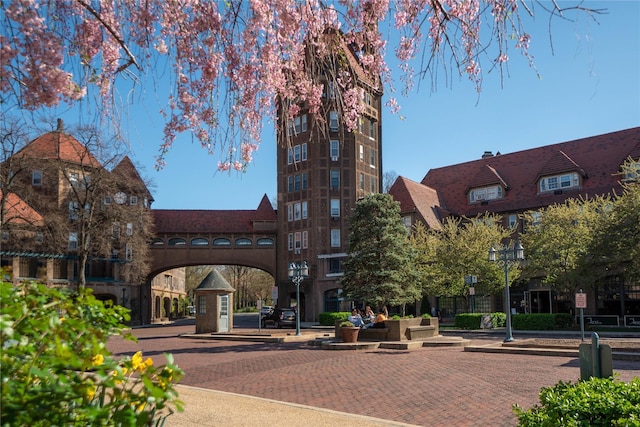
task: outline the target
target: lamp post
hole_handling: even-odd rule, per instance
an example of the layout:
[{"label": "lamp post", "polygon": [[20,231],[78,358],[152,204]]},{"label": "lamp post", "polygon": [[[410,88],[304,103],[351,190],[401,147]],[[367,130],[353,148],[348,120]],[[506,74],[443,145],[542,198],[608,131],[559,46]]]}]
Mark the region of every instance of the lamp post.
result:
[{"label": "lamp post", "polygon": [[502,249],[497,250],[492,246],[489,251],[489,261],[496,262],[496,252],[500,255],[503,261],[505,277],[505,290],[506,312],[506,334],[504,342],[510,342],[514,340],[512,335],[511,318],[510,292],[509,287],[509,265],[508,261],[511,260],[519,261],[524,259],[524,249],[520,243],[518,242],[514,248],[511,248],[505,243]]},{"label": "lamp post", "polygon": [[296,336],[300,336],[300,292],[299,293],[300,284],[304,279],[308,277],[309,269],[305,260],[301,263],[297,263],[293,262],[289,264],[288,271],[288,276],[296,286]]}]

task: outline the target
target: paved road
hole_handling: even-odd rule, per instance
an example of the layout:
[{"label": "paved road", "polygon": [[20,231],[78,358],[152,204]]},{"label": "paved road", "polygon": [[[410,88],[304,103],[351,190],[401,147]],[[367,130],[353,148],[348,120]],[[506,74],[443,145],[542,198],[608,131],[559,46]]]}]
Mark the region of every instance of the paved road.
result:
[{"label": "paved road", "polygon": [[[164,363],[163,352],[172,353],[179,366],[185,370],[184,385],[270,399],[422,426],[510,426],[517,424],[510,407],[515,403],[528,408],[537,403],[540,389],[564,381],[576,381],[579,377],[579,361],[574,358],[464,352],[457,348],[423,348],[409,351],[387,350],[355,351],[329,351],[299,343],[278,344],[179,338],[180,334],[194,332],[193,324],[134,329],[133,333],[139,338],[138,344],[113,338],[108,346],[115,355],[131,354],[140,349],[157,364]],[[614,370],[621,380],[627,381],[640,376],[640,362],[614,361]],[[500,341],[497,336],[473,338],[473,344]],[[270,423],[276,422],[265,412],[264,419]]]}]

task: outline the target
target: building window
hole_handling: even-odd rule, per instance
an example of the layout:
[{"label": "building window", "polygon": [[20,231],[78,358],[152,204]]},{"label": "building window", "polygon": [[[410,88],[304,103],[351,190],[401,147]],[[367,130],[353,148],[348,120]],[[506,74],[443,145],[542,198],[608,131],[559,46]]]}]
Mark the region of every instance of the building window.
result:
[{"label": "building window", "polygon": [[42,184],[42,171],[40,170],[33,170],[32,173],[32,185],[37,186],[43,185]]},{"label": "building window", "polygon": [[330,130],[333,132],[337,132],[339,129],[339,124],[338,113],[335,111],[330,111],[329,116],[329,122]]},{"label": "building window", "polygon": [[509,214],[508,219],[508,227],[511,228],[515,227],[517,224],[517,215],[515,214]]},{"label": "building window", "polygon": [[138,197],[136,196],[130,196],[130,205],[137,205],[138,201]]},{"label": "building window", "polygon": [[293,221],[293,206],[292,204],[288,204],[287,207],[287,217],[289,222],[292,221]]},{"label": "building window", "polygon": [[236,246],[251,246],[252,244],[252,240],[248,238],[238,238],[234,242]]},{"label": "building window", "polygon": [[638,181],[640,178],[640,161],[630,161],[624,166],[626,166],[624,178],[627,181]]},{"label": "building window", "polygon": [[307,249],[308,247],[308,231],[303,231],[302,234],[302,248]]},{"label": "building window", "polygon": [[300,191],[301,187],[301,175],[297,174],[294,178],[294,191]]},{"label": "building window", "polygon": [[274,243],[273,239],[269,238],[261,238],[257,240],[257,246],[273,246],[274,244]]},{"label": "building window", "polygon": [[206,315],[206,296],[202,295],[199,295],[198,298],[197,304],[198,314],[204,315],[205,313]]},{"label": "building window", "polygon": [[375,193],[377,191],[376,180],[376,179],[373,175],[370,180],[370,189],[371,193]]},{"label": "building window", "polygon": [[364,147],[361,143],[359,146],[358,160],[359,159],[360,161],[364,161]]},{"label": "building window", "polygon": [[295,242],[295,246],[294,247],[296,251],[299,251],[301,248],[301,232],[295,232],[295,236],[294,238]]},{"label": "building window", "polygon": [[302,219],[307,219],[308,217],[308,206],[307,201],[303,201],[302,204]]},{"label": "building window", "polygon": [[288,148],[287,151],[287,164],[290,165],[293,163],[293,150],[292,148]]},{"label": "building window", "polygon": [[126,261],[132,261],[133,259],[133,255],[131,246],[128,242],[125,246],[125,257]]},{"label": "building window", "polygon": [[299,116],[294,118],[294,122],[295,132],[297,134],[307,131],[307,115],[305,114],[301,116]]},{"label": "building window", "polygon": [[291,175],[287,177],[287,183],[288,191],[289,193],[293,192],[293,175],[292,177]]},{"label": "building window", "polygon": [[293,239],[294,241],[293,233],[289,233],[288,236],[288,250],[291,251],[293,250]]},{"label": "building window", "polygon": [[131,223],[127,223],[126,226],[126,234],[130,236],[133,235],[133,224]]},{"label": "building window", "polygon": [[364,190],[365,186],[365,177],[364,173],[360,173],[359,176],[359,188],[362,190]]},{"label": "building window", "polygon": [[69,212],[69,219],[72,221],[78,220],[79,216],[78,211],[79,210],[78,206],[79,206],[77,201],[70,201],[69,204],[68,208]]},{"label": "building window", "polygon": [[308,188],[308,173],[306,172],[304,172],[301,174],[302,178],[302,189],[305,190]]},{"label": "building window", "polygon": [[339,248],[341,245],[341,230],[339,229],[331,229],[331,247],[334,248]]},{"label": "building window", "polygon": [[68,249],[74,250],[78,248],[78,236],[77,232],[70,232],[69,235],[68,245]]},{"label": "building window", "polygon": [[575,188],[579,186],[579,180],[578,173],[571,173],[546,177],[541,179],[539,183],[539,188],[540,192],[554,191],[561,189]]},{"label": "building window", "polygon": [[408,215],[402,217],[403,223],[404,225],[407,229],[409,232],[411,229],[412,223],[412,219],[410,215]]},{"label": "building window", "polygon": [[296,221],[301,219],[301,203],[295,203],[294,208],[294,220],[296,220]]},{"label": "building window", "polygon": [[342,259],[340,258],[329,258],[329,271],[328,269],[329,274],[337,274],[342,273],[341,267],[342,261],[341,263]]},{"label": "building window", "polygon": [[208,240],[205,238],[195,238],[190,241],[192,246],[207,246],[208,244]]},{"label": "building window", "polygon": [[332,199],[330,200],[331,212],[330,210],[331,217],[339,217],[340,215],[340,200],[338,199]]},{"label": "building window", "polygon": [[371,139],[375,139],[375,133],[376,135],[375,128],[375,123],[373,120],[369,120],[369,136]]},{"label": "building window", "polygon": [[498,185],[487,187],[474,189],[469,192],[469,201],[473,203],[474,202],[497,199],[502,198],[502,187]]},{"label": "building window", "polygon": [[293,147],[293,150],[294,162],[297,162],[296,163],[301,161],[301,149],[300,145],[297,145]]},{"label": "building window", "polygon": [[213,245],[216,246],[230,246],[231,243],[229,239],[225,238],[217,238],[213,240]]},{"label": "building window", "polygon": [[68,176],[69,182],[72,188],[78,188],[79,186],[79,177],[78,173],[71,172]]},{"label": "building window", "polygon": [[171,246],[179,246],[186,245],[186,240],[183,238],[172,238],[168,240],[168,245]]},{"label": "building window", "polygon": [[[307,143],[303,143],[301,146],[301,157],[302,161],[306,161],[308,157],[307,156]],[[306,126],[306,121],[305,122],[305,128]],[[306,120],[306,115],[305,114],[305,118]],[[306,128],[305,129],[306,131]]]},{"label": "building window", "polygon": [[338,170],[331,170],[330,173],[330,188],[333,189],[339,189],[340,187],[340,171]]},{"label": "building window", "polygon": [[119,222],[114,222],[112,225],[112,236],[114,239],[118,239],[120,236],[120,226]]},{"label": "building window", "polygon": [[332,161],[338,161],[339,159],[339,140],[331,140],[330,143],[330,156]]},{"label": "building window", "polygon": [[104,205],[109,205],[111,204],[112,200],[111,196],[105,196],[103,201]]},{"label": "building window", "polygon": [[370,147],[369,154],[369,162],[371,167],[374,168],[376,167],[375,154],[375,149],[371,148]]}]

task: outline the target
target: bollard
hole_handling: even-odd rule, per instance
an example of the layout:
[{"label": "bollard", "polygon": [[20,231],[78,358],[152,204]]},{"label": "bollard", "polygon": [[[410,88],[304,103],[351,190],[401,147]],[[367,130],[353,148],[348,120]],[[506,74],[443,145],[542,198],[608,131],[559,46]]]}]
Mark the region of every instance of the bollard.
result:
[{"label": "bollard", "polygon": [[592,334],[591,347],[591,351],[592,355],[591,362],[592,366],[591,368],[592,376],[599,378],[601,377],[600,367],[601,365],[600,359],[601,359],[600,351],[600,347],[599,336],[597,332],[593,332]]}]

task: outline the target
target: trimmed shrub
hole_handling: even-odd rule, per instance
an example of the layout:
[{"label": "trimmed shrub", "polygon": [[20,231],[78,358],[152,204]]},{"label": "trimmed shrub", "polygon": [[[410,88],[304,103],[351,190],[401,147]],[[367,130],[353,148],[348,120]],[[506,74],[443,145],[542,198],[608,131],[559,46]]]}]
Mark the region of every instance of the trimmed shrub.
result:
[{"label": "trimmed shrub", "polygon": [[454,321],[454,327],[462,329],[480,329],[481,321],[483,314],[477,313],[463,313],[461,314],[456,314]]},{"label": "trimmed shrub", "polygon": [[347,320],[351,313],[349,312],[323,312],[319,314],[319,321],[320,325],[325,326],[334,326],[336,320]]},{"label": "trimmed shrub", "polygon": [[505,327],[506,325],[506,313],[502,312],[493,312],[495,313],[491,313],[491,318],[492,324],[494,328],[501,327]]},{"label": "trimmed shrub", "polygon": [[521,427],[548,427],[563,426],[567,427],[588,426],[592,427],[599,426],[605,427],[614,426],[640,426],[640,378],[635,378],[629,383],[616,381],[612,378],[593,378],[575,383],[561,381],[553,387],[543,388],[539,396],[540,404],[526,410],[515,404],[513,410]]},{"label": "trimmed shrub", "polygon": [[514,329],[523,330],[544,330],[565,329],[571,327],[573,324],[573,320],[570,314],[564,313],[539,313],[535,314],[519,314],[515,316],[512,316],[512,322]]}]

